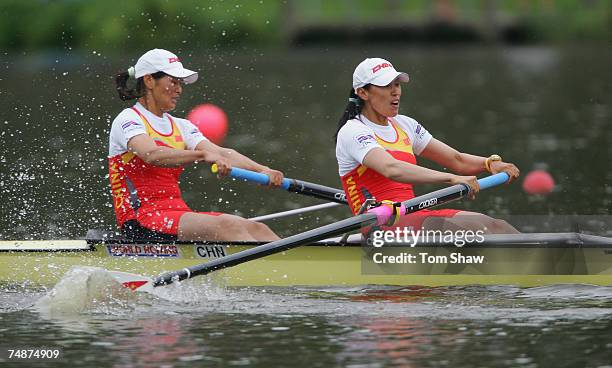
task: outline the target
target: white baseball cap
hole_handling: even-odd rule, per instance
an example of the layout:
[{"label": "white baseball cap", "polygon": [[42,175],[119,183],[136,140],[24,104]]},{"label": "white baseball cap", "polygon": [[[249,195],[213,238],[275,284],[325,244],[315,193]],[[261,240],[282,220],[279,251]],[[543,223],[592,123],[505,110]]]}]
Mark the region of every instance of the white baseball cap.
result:
[{"label": "white baseball cap", "polygon": [[152,49],[141,56],[138,60],[135,66],[135,70],[134,75],[136,79],[148,74],[153,74],[157,72],[163,72],[173,77],[182,79],[187,84],[195,82],[198,78],[198,73],[188,69],[184,68],[179,58],[175,54],[163,49]]},{"label": "white baseball cap", "polygon": [[398,77],[400,82],[409,82],[409,78],[408,73],[398,72],[389,61],[381,58],[367,58],[357,66],[353,74],[353,87],[355,91],[358,88],[363,87],[368,84],[372,84],[378,86],[387,86]]}]

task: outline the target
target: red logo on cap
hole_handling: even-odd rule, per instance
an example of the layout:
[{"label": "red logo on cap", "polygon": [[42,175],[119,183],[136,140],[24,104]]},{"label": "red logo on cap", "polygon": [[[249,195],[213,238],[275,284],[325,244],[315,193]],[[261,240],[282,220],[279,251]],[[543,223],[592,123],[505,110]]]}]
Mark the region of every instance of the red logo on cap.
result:
[{"label": "red logo on cap", "polygon": [[177,57],[172,57],[174,58],[169,58],[168,61],[170,63],[176,62],[180,62],[181,60]]},{"label": "red logo on cap", "polygon": [[383,63],[378,65],[373,68],[372,69],[372,73],[375,73],[380,70],[384,68],[391,67],[393,66],[389,63]]}]

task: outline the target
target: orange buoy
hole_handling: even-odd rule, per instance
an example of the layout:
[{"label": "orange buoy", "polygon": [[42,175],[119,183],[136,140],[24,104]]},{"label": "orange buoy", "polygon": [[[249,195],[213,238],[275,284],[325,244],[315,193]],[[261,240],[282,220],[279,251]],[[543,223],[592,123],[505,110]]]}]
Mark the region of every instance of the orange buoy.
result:
[{"label": "orange buoy", "polygon": [[526,193],[534,195],[542,195],[551,193],[555,185],[554,179],[552,177],[549,173],[543,170],[535,170],[528,173],[525,178],[522,184],[522,188]]},{"label": "orange buoy", "polygon": [[217,145],[222,145],[228,130],[228,118],[224,111],[218,106],[211,104],[201,104],[192,109],[187,116],[187,119],[197,126],[204,136]]}]

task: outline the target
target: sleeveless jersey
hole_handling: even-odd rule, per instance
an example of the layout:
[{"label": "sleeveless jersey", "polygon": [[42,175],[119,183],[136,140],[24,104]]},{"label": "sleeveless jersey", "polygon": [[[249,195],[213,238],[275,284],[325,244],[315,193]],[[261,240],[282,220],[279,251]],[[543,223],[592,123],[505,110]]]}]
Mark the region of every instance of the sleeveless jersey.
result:
[{"label": "sleeveless jersey", "polygon": [[[138,211],[152,211],[159,209],[183,208],[187,207],[182,199],[178,181],[184,167],[168,168],[156,166],[147,163],[130,151],[109,158],[109,178],[117,222],[120,228],[126,221],[137,219]],[[171,132],[166,135],[155,130],[143,114],[134,107],[132,107],[144,124],[147,134],[152,138],[158,146],[163,146],[185,150],[186,146],[180,131],[173,119],[168,115],[172,128]]]},{"label": "sleeveless jersey", "polygon": [[[345,175],[341,177],[343,188],[346,194],[349,205],[353,213],[356,214],[364,203],[365,199],[374,198],[378,201],[386,200],[403,201],[414,197],[413,187],[412,184],[396,182],[385,177],[374,170],[368,168],[361,164]],[[375,138],[380,145],[396,159],[416,165],[416,158],[413,152],[413,147],[408,135],[393,119],[389,118],[389,122],[395,130],[396,134],[396,140],[392,142],[387,141],[375,134]]]}]

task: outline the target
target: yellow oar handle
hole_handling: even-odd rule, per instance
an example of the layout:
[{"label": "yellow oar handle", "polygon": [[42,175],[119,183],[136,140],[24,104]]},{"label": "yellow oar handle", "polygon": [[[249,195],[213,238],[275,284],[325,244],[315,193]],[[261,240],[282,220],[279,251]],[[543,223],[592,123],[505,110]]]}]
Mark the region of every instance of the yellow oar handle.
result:
[{"label": "yellow oar handle", "polygon": [[217,164],[213,164],[211,167],[211,171],[213,174],[217,174],[219,170],[218,171],[218,166]]}]

